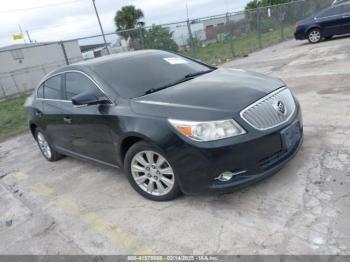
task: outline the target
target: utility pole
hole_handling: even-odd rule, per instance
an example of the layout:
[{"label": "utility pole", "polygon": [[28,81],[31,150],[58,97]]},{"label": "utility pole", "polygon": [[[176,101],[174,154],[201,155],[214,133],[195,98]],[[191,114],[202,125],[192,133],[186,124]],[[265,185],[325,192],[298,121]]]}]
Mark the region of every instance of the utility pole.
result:
[{"label": "utility pole", "polygon": [[108,54],[110,54],[110,53],[107,42],[105,36],[103,29],[98,13],[95,3],[95,0],[92,0],[95,11],[99,25],[103,38],[106,49]]},{"label": "utility pole", "polygon": [[21,35],[23,39],[24,43],[25,45],[26,43],[26,41],[24,36],[23,31],[19,23],[18,25],[20,32]]},{"label": "utility pole", "polygon": [[28,39],[30,43],[34,43],[33,42],[31,38],[28,30],[26,30],[26,32]]}]

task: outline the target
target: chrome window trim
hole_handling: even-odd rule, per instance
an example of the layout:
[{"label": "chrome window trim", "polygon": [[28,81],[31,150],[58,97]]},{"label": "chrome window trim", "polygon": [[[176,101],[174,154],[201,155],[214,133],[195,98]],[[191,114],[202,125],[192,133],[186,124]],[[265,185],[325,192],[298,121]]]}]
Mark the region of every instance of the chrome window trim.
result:
[{"label": "chrome window trim", "polygon": [[56,76],[61,75],[68,73],[79,73],[83,75],[93,82],[93,83],[108,99],[111,104],[115,104],[112,100],[100,86],[94,79],[87,74],[81,71],[77,70],[65,70],[67,71],[63,71],[50,76],[41,81],[40,81],[35,90],[35,96],[36,100],[50,101],[63,102],[71,102],[69,103],[73,102],[69,100],[57,99],[53,99],[39,98],[38,95],[38,90],[41,85],[45,82],[51,78]]},{"label": "chrome window trim", "polygon": [[[294,110],[295,111],[292,111],[288,118],[287,118],[283,121],[277,124],[267,128],[258,128],[254,126],[244,117],[244,113],[256,105],[275,95],[288,89],[288,87],[286,86],[284,86],[258,100],[244,109],[240,112],[240,117],[250,126],[257,130],[262,131],[270,130],[277,127],[282,125],[288,122],[294,115],[297,107],[295,105]],[[294,96],[293,98],[293,99],[295,103]]]}]

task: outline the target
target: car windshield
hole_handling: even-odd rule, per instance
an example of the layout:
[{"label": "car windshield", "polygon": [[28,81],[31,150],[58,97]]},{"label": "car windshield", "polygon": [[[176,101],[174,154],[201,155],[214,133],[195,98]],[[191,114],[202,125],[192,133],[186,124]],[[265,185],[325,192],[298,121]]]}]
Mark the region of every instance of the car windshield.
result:
[{"label": "car windshield", "polygon": [[213,70],[214,68],[195,62],[191,60],[175,54],[161,51],[148,51],[137,53],[115,59],[111,59],[97,63],[92,66],[94,71],[121,96],[125,98],[133,98],[142,96],[171,86],[188,78],[192,78]]}]

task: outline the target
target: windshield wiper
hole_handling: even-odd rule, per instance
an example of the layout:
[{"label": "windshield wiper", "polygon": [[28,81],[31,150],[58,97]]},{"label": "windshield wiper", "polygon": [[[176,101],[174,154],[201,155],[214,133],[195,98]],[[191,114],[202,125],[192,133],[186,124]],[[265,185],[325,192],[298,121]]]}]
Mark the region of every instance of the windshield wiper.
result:
[{"label": "windshield wiper", "polygon": [[150,94],[167,88],[181,83],[187,81],[188,81],[194,78],[195,77],[186,77],[185,75],[185,77],[181,79],[170,83],[160,87],[156,88],[152,88],[146,91],[145,94]]},{"label": "windshield wiper", "polygon": [[184,77],[186,78],[187,77],[194,77],[209,73],[215,70],[216,69],[211,69],[209,70],[205,70],[193,73],[188,74]]},{"label": "windshield wiper", "polygon": [[192,73],[185,75],[185,77],[181,79],[170,83],[165,85],[158,88],[152,88],[146,91],[145,94],[145,95],[153,93],[167,88],[173,86],[190,80],[198,76],[214,71],[216,69],[211,69],[209,70],[201,71],[194,73]]}]

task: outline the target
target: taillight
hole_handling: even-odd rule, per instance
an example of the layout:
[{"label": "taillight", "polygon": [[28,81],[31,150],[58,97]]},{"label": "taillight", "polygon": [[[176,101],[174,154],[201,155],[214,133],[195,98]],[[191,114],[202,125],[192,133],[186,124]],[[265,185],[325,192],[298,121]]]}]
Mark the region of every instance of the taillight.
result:
[{"label": "taillight", "polygon": [[295,27],[296,29],[300,26],[298,22],[295,24]]}]

